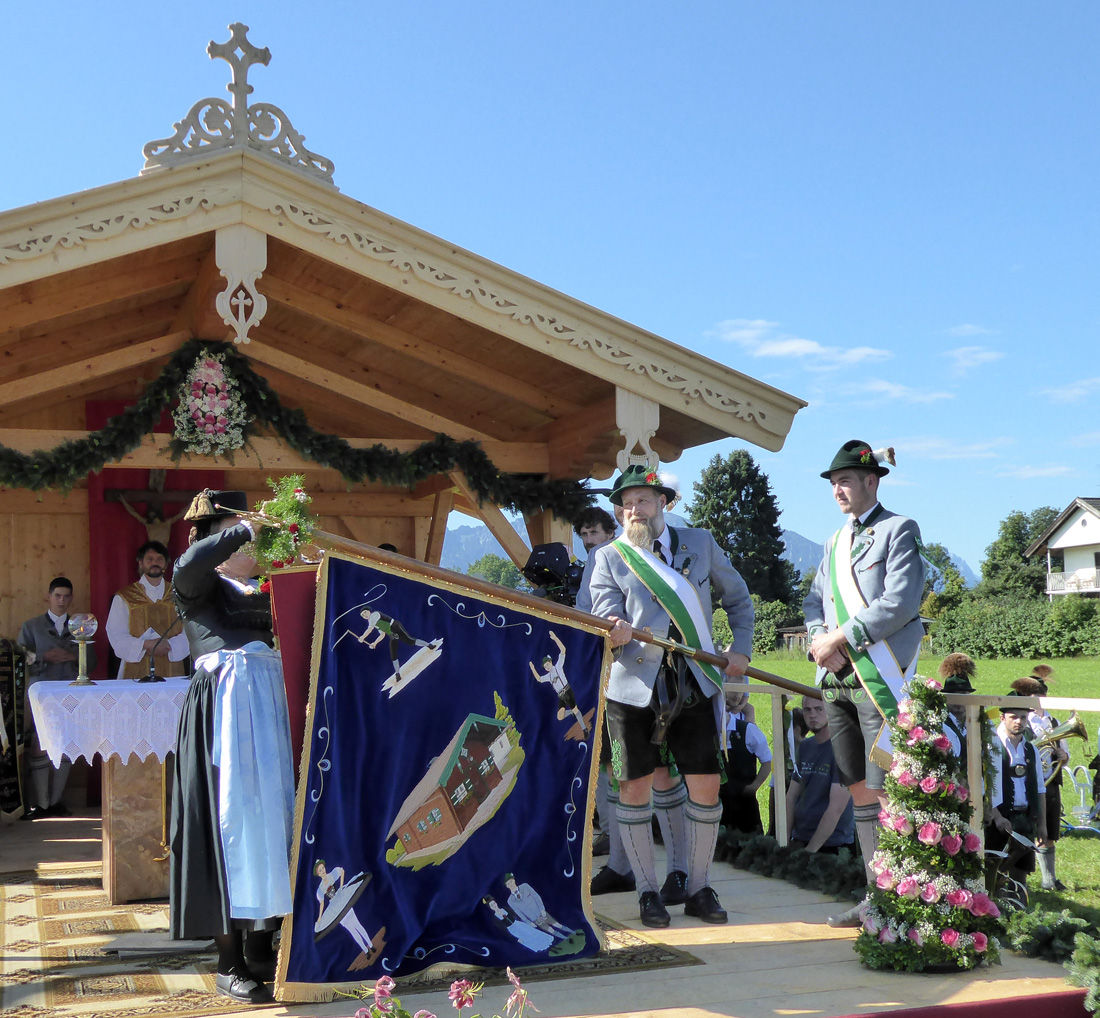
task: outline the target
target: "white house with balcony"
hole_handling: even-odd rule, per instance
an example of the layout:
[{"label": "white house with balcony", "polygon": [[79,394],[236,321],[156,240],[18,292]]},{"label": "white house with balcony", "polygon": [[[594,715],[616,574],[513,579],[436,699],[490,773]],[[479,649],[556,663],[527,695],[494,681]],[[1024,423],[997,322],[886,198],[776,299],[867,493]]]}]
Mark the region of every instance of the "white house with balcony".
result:
[{"label": "white house with balcony", "polygon": [[1047,559],[1047,575],[1046,592],[1052,601],[1054,596],[1079,593],[1091,596],[1100,596],[1100,498],[1077,498],[1058,517],[1048,529],[1024,551],[1025,557],[1030,558],[1045,552]]}]

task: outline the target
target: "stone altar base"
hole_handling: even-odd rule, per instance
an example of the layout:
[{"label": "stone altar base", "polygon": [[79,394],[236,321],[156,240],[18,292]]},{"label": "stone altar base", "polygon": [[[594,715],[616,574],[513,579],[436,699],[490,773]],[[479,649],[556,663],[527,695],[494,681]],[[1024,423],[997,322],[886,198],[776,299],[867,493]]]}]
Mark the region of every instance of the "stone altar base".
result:
[{"label": "stone altar base", "polygon": [[[103,884],[109,903],[116,904],[147,899],[167,898],[169,891],[169,872],[168,849],[162,838],[167,839],[166,815],[162,812],[165,790],[162,784],[162,764],[152,756],[142,762],[132,755],[125,764],[116,755],[104,762],[102,774],[102,833]],[[167,774],[165,780],[170,781],[174,757],[169,753],[165,766]]]}]

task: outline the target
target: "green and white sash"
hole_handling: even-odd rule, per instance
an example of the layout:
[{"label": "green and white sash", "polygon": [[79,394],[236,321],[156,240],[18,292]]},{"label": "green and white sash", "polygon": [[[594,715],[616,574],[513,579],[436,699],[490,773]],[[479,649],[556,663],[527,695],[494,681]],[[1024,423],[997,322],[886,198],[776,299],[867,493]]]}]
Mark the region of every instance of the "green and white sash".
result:
[{"label": "green and white sash", "polygon": [[[664,563],[650,551],[639,548],[629,542],[623,535],[612,542],[629,569],[655,597],[682,635],[685,646],[715,654],[709,622],[701,604],[696,586],[684,576]],[[720,693],[724,687],[724,673],[713,665],[694,659],[694,664]]]},{"label": "green and white sash", "polygon": [[[888,768],[892,760],[892,748],[887,721],[896,717],[904,683],[915,675],[917,656],[903,668],[885,642],[861,641],[864,649],[847,648],[856,675],[882,716],[883,724],[869,756],[877,765]],[[842,627],[867,605],[856,582],[851,559],[852,530],[846,526],[835,534],[830,561],[830,583],[838,624]]]}]

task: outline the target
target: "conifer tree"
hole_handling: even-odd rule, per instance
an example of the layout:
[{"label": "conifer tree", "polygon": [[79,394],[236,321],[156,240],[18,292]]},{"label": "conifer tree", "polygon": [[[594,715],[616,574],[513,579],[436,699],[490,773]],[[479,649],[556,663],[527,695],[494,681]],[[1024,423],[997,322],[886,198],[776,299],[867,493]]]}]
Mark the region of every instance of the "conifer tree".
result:
[{"label": "conifer tree", "polygon": [[770,487],[769,479],[746,450],[735,450],[726,457],[715,456],[694,484],[694,499],[687,516],[693,525],[709,530],[748,585],[749,591],[767,602],[780,601],[788,605],[796,604],[799,575],[791,563],[781,558],[784,546],[778,520],[781,511]]}]

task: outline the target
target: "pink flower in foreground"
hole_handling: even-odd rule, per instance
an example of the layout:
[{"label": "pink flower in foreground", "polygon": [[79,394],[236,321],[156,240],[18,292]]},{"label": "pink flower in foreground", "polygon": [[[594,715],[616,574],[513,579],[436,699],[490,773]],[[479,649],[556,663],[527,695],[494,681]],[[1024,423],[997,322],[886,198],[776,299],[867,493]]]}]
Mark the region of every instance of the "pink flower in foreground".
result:
[{"label": "pink flower in foreground", "polygon": [[940,751],[946,751],[950,749],[951,744],[949,740],[946,736],[941,734],[933,739],[933,746]]},{"label": "pink flower in foreground", "polygon": [[863,929],[869,934],[874,935],[879,932],[879,927],[875,920],[869,916],[865,916],[863,923]]},{"label": "pink flower in foreground", "polygon": [[920,789],[927,794],[934,794],[939,788],[939,781],[935,776],[930,775],[920,780],[919,785]]},{"label": "pink flower in foreground", "polygon": [[983,953],[987,950],[988,944],[988,939],[985,934],[979,931],[975,931],[972,935],[974,947],[978,953]]},{"label": "pink flower in foreground", "polygon": [[474,984],[467,979],[455,980],[451,985],[448,995],[456,1009],[460,1010],[465,1007],[472,1006],[478,992],[483,984]]},{"label": "pink flower in foreground", "polygon": [[943,944],[949,947],[955,947],[960,937],[959,932],[949,927],[942,931],[941,936],[941,940]]},{"label": "pink flower in foreground", "polygon": [[509,998],[505,1005],[505,1015],[511,1016],[513,1009],[518,1009],[521,1013],[527,1000],[527,991],[523,988],[519,979],[513,972],[510,967],[506,967],[506,973],[509,980],[514,988],[513,992]]},{"label": "pink flower in foreground", "polygon": [[927,687],[935,691],[941,691],[943,688],[943,684],[934,678],[928,678],[926,682]]},{"label": "pink flower in foreground", "polygon": [[898,727],[904,730],[910,729],[913,725],[913,716],[906,712],[902,711],[897,715],[896,723]]},{"label": "pink flower in foreground", "polygon": [[876,854],[873,858],[871,866],[872,871],[877,875],[887,871],[887,865],[883,858],[880,855]]},{"label": "pink flower in foreground", "polygon": [[964,802],[969,797],[968,789],[960,785],[955,788],[954,793],[960,802]]},{"label": "pink flower in foreground", "polygon": [[916,787],[917,783],[917,780],[913,774],[908,770],[903,770],[897,777],[897,782],[905,787]]},{"label": "pink flower in foreground", "polygon": [[894,830],[899,834],[907,836],[913,833],[913,827],[908,817],[900,814],[895,820],[894,825]]},{"label": "pink flower in foreground", "polygon": [[978,892],[972,896],[972,900],[969,904],[969,909],[974,916],[988,915],[995,918],[1000,916],[1000,912],[998,907],[986,893],[982,892]]},{"label": "pink flower in foreground", "polygon": [[949,904],[956,907],[969,908],[973,900],[973,895],[970,891],[960,888],[947,893],[946,899]]},{"label": "pink flower in foreground", "polygon": [[979,851],[981,847],[981,838],[972,832],[968,832],[963,839],[963,847],[965,851],[975,853]]},{"label": "pink flower in foreground", "polygon": [[881,824],[886,824],[890,823],[890,815],[886,809],[882,809],[877,816],[877,818]]},{"label": "pink flower in foreground", "polygon": [[919,881],[914,876],[906,876],[898,883],[894,889],[900,897],[915,899],[919,896],[921,888]]},{"label": "pink flower in foreground", "polygon": [[945,835],[941,838],[940,845],[949,856],[955,856],[960,850],[962,846],[962,839],[956,835]]},{"label": "pink flower in foreground", "polygon": [[911,729],[909,740],[905,743],[910,746],[913,746],[924,740],[926,736],[926,731],[919,725]]},{"label": "pink flower in foreground", "polygon": [[923,947],[924,942],[921,933],[915,928],[910,928],[907,935],[910,940],[918,947]]},{"label": "pink flower in foreground", "polygon": [[942,837],[942,831],[940,825],[934,822],[930,821],[922,825],[918,834],[918,840],[922,843],[930,846],[934,846],[939,843]]},{"label": "pink flower in foreground", "polygon": [[438,1018],[434,1013],[430,1012],[425,1009],[421,1009],[416,1012],[413,1018]]},{"label": "pink flower in foreground", "polygon": [[382,998],[387,998],[391,996],[396,984],[394,980],[388,976],[381,976],[375,983],[373,991],[376,1000]]},{"label": "pink flower in foreground", "polygon": [[895,943],[897,939],[896,932],[891,927],[887,926],[880,931],[878,939],[880,943],[886,944]]},{"label": "pink flower in foreground", "polygon": [[881,889],[886,890],[893,889],[895,882],[892,872],[888,869],[878,875],[876,882],[876,886]]},{"label": "pink flower in foreground", "polygon": [[934,903],[939,901],[941,897],[941,893],[934,883],[930,882],[924,886],[921,895],[921,900],[927,903]]}]

